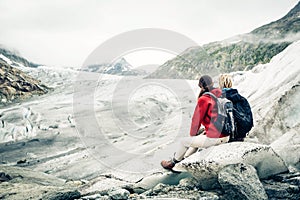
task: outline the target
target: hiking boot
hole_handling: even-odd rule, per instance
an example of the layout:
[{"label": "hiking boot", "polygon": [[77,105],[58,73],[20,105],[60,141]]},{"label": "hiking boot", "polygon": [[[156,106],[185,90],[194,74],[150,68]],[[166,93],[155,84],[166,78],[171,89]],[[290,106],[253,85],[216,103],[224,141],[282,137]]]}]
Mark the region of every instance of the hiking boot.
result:
[{"label": "hiking boot", "polygon": [[166,169],[171,170],[172,170],[172,169],[175,165],[175,164],[179,162],[180,161],[174,160],[176,159],[172,159],[168,161],[165,160],[161,161],[161,166]]}]

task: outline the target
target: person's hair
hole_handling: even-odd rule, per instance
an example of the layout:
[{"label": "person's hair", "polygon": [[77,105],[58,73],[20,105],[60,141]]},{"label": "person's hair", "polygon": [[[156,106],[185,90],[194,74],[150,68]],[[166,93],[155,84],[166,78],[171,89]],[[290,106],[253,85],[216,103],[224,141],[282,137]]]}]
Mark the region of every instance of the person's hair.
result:
[{"label": "person's hair", "polygon": [[205,92],[210,92],[213,88],[213,82],[211,77],[207,75],[203,75],[199,80],[199,87],[205,88],[204,89],[203,91],[202,89],[199,95],[198,98],[202,96]]},{"label": "person's hair", "polygon": [[233,83],[231,75],[227,74],[221,74],[219,77],[219,85],[221,89],[226,88],[232,88]]}]

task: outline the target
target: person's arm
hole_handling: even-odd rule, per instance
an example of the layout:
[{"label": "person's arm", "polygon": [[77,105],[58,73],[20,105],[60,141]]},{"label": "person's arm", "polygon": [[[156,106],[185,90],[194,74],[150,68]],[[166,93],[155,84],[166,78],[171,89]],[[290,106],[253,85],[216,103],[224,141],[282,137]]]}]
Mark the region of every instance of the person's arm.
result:
[{"label": "person's arm", "polygon": [[207,101],[203,100],[207,97],[202,97],[198,99],[198,102],[194,111],[194,113],[192,119],[190,131],[190,136],[196,136],[203,120],[205,115],[206,110],[208,105],[207,106]]}]

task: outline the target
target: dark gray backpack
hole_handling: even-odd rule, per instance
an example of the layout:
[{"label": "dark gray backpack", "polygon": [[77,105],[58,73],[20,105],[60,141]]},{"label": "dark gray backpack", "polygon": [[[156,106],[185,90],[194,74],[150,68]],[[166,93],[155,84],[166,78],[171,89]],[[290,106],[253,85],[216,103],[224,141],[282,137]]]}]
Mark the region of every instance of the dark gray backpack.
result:
[{"label": "dark gray backpack", "polygon": [[246,98],[240,95],[236,89],[231,89],[229,90],[223,92],[225,93],[221,96],[223,96],[232,101],[233,105],[233,114],[235,122],[235,130],[234,134],[230,139],[230,141],[239,141],[244,138],[245,138],[248,132],[252,129],[253,125],[253,117],[250,104],[249,103]]}]

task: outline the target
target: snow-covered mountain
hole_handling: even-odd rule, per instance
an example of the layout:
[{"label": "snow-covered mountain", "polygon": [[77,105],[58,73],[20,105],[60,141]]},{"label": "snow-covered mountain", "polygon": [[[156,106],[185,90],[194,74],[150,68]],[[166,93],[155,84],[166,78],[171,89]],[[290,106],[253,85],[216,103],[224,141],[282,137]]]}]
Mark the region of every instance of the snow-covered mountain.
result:
[{"label": "snow-covered mountain", "polygon": [[2,107],[12,103],[13,102],[18,102],[27,99],[36,95],[40,95],[45,94],[52,88],[56,88],[58,86],[64,87],[64,85],[68,85],[73,82],[75,78],[77,73],[75,70],[68,68],[58,68],[54,69],[51,67],[35,64],[29,61],[25,58],[21,56],[18,52],[12,51],[2,47],[0,50],[0,107]]},{"label": "snow-covered mountain", "polygon": [[104,63],[92,65],[89,65],[87,66],[82,69],[81,70],[89,72],[93,72],[105,74],[120,75],[132,75],[134,76],[139,75],[143,75],[147,74],[143,71],[141,70],[136,70],[123,58],[121,58],[112,63]]},{"label": "snow-covered mountain", "polygon": [[15,51],[11,51],[6,48],[5,48],[0,45],[0,61],[4,62],[9,65],[13,67],[32,67],[34,68],[39,66],[39,65],[29,61],[25,58],[19,55],[19,53]]}]

